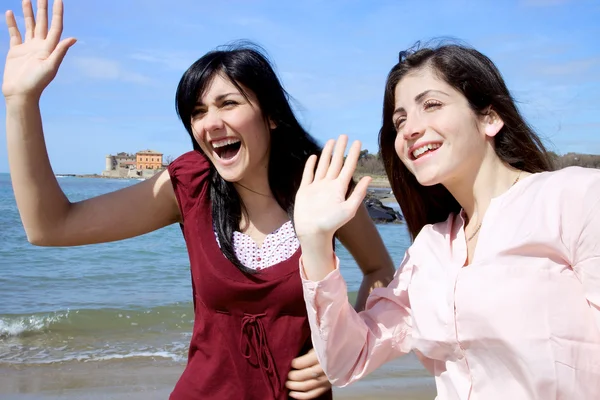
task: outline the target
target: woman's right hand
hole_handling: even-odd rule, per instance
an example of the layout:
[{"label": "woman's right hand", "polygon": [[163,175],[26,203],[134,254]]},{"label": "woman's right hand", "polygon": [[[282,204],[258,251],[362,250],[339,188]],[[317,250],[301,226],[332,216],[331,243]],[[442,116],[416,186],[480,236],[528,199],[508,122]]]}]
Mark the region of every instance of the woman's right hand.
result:
[{"label": "woman's right hand", "polygon": [[361,144],[356,140],[352,145],[345,159],[344,154],[348,140],[347,135],[340,135],[336,144],[332,139],[325,146],[317,165],[317,156],[311,156],[306,163],[301,183],[295,199],[294,222],[296,231],[301,243],[313,238],[331,240],[338,229],[344,225],[354,217],[366,194],[371,177],[363,177],[358,183],[350,196],[346,198],[349,186],[356,168],[360,152]]},{"label": "woman's right hand", "polygon": [[56,75],[59,67],[68,49],[77,41],[73,37],[60,40],[63,28],[63,5],[61,0],[54,0],[51,25],[48,31],[48,0],[38,0],[37,21],[34,16],[31,0],[23,0],[22,5],[26,29],[24,39],[21,35],[16,23],[15,17],[12,11],[6,11],[6,21],[10,38],[10,47],[6,60],[2,90],[7,101],[12,98],[20,98],[39,99],[43,91]]}]

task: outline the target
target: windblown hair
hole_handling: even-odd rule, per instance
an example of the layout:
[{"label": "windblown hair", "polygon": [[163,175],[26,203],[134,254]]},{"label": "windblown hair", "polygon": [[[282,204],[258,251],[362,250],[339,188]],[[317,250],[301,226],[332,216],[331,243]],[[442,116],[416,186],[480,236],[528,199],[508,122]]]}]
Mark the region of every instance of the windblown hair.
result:
[{"label": "windblown hair", "polygon": [[[209,52],[192,64],[180,80],[176,95],[176,107],[178,115],[189,134],[195,150],[203,152],[194,138],[191,123],[193,110],[199,98],[201,98],[214,76],[219,74],[228,79],[248,99],[246,90],[251,91],[256,97],[264,118],[273,122],[276,128],[270,130],[270,151],[268,169],[269,185],[276,200],[292,220],[295,196],[299,187],[305,163],[311,154],[320,155],[321,149],[315,140],[305,131],[296,118],[289,102],[289,96],[281,84],[271,64],[259,47],[248,42]],[[245,267],[236,256],[233,246],[233,232],[239,228],[245,210],[243,202],[233,184],[224,180],[212,165],[211,170],[210,193],[213,220],[223,254],[239,269],[249,274],[255,271]]]},{"label": "windblown hair", "polygon": [[399,62],[391,69],[386,82],[383,106],[383,120],[379,135],[379,145],[386,172],[397,200],[401,208],[413,241],[424,225],[445,221],[451,213],[458,213],[462,207],[443,185],[422,186],[415,177],[401,161],[396,153],[394,144],[397,134],[392,118],[395,105],[394,93],[397,85],[407,74],[429,68],[438,77],[464,95],[473,111],[479,115],[484,115],[492,108],[500,117],[505,124],[494,138],[495,152],[502,161],[513,167],[527,172],[534,173],[552,169],[551,160],[542,142],[520,113],[498,69],[490,59],[476,50],[462,45],[450,44],[420,48],[418,43],[410,49],[399,53]]}]

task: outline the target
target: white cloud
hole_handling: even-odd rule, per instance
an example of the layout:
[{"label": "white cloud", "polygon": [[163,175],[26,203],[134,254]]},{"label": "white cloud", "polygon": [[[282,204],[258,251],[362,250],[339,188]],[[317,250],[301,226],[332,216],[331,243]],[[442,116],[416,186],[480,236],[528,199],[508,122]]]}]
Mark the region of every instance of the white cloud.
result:
[{"label": "white cloud", "polygon": [[139,84],[148,84],[153,83],[151,79],[141,74],[124,69],[121,64],[117,61],[109,59],[97,57],[74,57],[72,60],[74,64],[79,70],[83,74],[87,77],[102,80],[110,80],[134,83]]},{"label": "white cloud", "polygon": [[575,60],[553,65],[549,65],[541,69],[540,71],[546,74],[553,75],[577,75],[585,73],[589,71],[592,67],[596,65],[600,65],[600,58],[588,58],[590,59],[579,60]]},{"label": "white cloud", "polygon": [[132,54],[129,58],[139,61],[156,64],[160,64],[169,69],[179,71],[185,71],[198,57],[190,54],[178,53],[174,52],[170,53],[166,52],[148,51],[143,51]]},{"label": "white cloud", "polygon": [[231,18],[231,22],[237,25],[244,27],[257,26],[259,27],[267,24],[269,22],[265,19],[260,17],[249,17],[242,16],[242,17]]}]

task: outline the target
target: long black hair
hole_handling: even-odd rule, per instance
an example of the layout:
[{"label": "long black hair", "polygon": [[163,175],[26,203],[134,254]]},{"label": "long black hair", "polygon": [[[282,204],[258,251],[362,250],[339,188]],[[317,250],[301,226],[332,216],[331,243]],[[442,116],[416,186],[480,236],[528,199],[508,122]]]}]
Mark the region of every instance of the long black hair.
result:
[{"label": "long black hair", "polygon": [[[209,52],[192,64],[183,75],[178,86],[176,96],[176,107],[178,115],[190,136],[194,149],[203,152],[194,137],[191,124],[192,113],[197,101],[203,94],[214,75],[220,74],[230,80],[243,95],[247,97],[246,89],[251,91],[256,97],[264,118],[273,122],[276,127],[270,131],[270,149],[268,171],[269,186],[276,200],[292,220],[295,196],[299,186],[306,161],[311,154],[320,155],[321,149],[315,140],[305,131],[296,118],[289,103],[289,95],[282,86],[272,66],[263,50],[256,45],[248,42],[242,42]],[[211,170],[210,192],[213,220],[223,254],[238,268],[247,273],[253,273],[253,270],[245,267],[236,256],[233,247],[233,232],[239,228],[245,208],[242,201],[233,184],[224,180],[212,165]]]},{"label": "long black hair", "polygon": [[407,74],[429,67],[434,74],[464,95],[473,111],[478,115],[484,115],[491,108],[497,113],[505,124],[494,138],[495,152],[502,161],[517,169],[532,173],[546,171],[552,168],[551,160],[540,139],[521,115],[514,102],[499,71],[490,59],[476,50],[460,44],[448,44],[421,48],[418,42],[413,48],[399,53],[399,61],[391,70],[386,81],[383,109],[383,123],[379,135],[380,149],[385,168],[395,196],[401,208],[413,240],[424,225],[445,221],[451,213],[459,213],[461,206],[443,185],[422,186],[399,158],[395,150],[395,142],[397,134],[392,118],[395,105],[395,90],[397,85]]}]

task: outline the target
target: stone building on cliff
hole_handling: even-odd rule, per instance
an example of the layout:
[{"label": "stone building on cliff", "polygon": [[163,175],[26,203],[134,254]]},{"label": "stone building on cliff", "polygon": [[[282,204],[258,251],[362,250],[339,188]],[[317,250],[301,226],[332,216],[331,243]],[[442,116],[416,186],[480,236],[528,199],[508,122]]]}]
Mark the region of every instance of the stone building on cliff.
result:
[{"label": "stone building on cliff", "polygon": [[159,152],[151,150],[143,150],[133,154],[122,152],[112,155],[107,155],[105,161],[105,168],[101,175],[108,177],[121,178],[148,178],[165,169],[167,167],[163,163],[163,154]]}]

